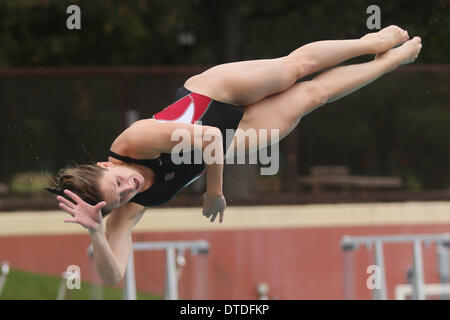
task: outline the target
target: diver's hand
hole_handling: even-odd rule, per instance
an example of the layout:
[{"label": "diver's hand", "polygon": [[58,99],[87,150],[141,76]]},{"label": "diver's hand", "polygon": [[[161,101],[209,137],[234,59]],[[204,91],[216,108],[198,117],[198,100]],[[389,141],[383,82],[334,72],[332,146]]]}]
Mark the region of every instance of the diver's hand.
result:
[{"label": "diver's hand", "polygon": [[78,196],[74,193],[67,189],[63,192],[72,199],[75,203],[75,204],[61,196],[56,197],[59,202],[60,200],[59,207],[71,215],[74,219],[67,219],[63,222],[70,223],[78,223],[92,233],[93,232],[102,231],[102,220],[101,209],[106,206],[106,202],[102,201],[94,206],[92,206],[84,201]]},{"label": "diver's hand", "polygon": [[210,218],[211,216],[210,222],[214,222],[216,218],[218,213],[220,213],[219,218],[219,223],[223,222],[224,211],[226,207],[226,202],[224,197],[222,194],[216,195],[212,195],[207,192],[203,194],[203,210],[202,212],[205,217]]}]

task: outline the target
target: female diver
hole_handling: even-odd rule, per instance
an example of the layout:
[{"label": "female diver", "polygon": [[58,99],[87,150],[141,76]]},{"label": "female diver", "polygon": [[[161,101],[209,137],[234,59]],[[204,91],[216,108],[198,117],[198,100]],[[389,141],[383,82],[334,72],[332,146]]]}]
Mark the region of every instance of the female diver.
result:
[{"label": "female diver", "polygon": [[[358,39],[318,41],[304,45],[286,56],[274,59],[235,62],[216,66],[187,80],[177,91],[175,102],[151,118],[137,121],[119,135],[111,145],[108,161],[62,169],[48,191],[58,194],[59,206],[73,217],[66,223],[78,223],[89,231],[94,249],[94,258],[98,272],[105,283],[112,285],[121,280],[124,275],[132,243],[132,228],[139,220],[147,207],[159,205],[168,201],[187,185],[206,172],[206,191],[203,195],[203,213],[213,223],[218,215],[222,224],[226,201],[222,194],[222,181],[223,161],[229,154],[236,155],[236,150],[252,151],[264,146],[257,142],[252,142],[240,136],[248,130],[267,130],[269,138],[271,130],[278,130],[280,140],[296,127],[302,117],[317,108],[348,95],[401,65],[413,62],[421,51],[421,40],[418,36],[410,40],[407,32],[396,26],[389,26],[375,33],[370,33]],[[214,145],[223,147],[214,149],[214,161],[175,164],[171,153],[180,142],[171,135],[177,130],[181,130],[190,136],[191,158],[197,150],[204,150]],[[365,63],[332,67],[346,60],[366,54],[375,54],[375,60]],[[326,68],[330,68],[311,80],[298,82],[301,78]],[[106,230],[103,230],[102,220],[107,214]]]}]

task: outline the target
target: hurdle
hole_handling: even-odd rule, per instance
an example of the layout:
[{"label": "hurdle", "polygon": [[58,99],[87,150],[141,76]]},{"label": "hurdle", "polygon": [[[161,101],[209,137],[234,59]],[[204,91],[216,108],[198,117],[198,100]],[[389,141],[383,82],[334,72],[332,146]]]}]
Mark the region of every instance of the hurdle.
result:
[{"label": "hurdle", "polygon": [[[134,251],[146,251],[165,250],[166,254],[166,265],[165,272],[166,276],[165,287],[165,300],[178,300],[178,280],[179,276],[177,267],[185,265],[184,252],[185,250],[189,250],[194,255],[205,255],[209,253],[210,248],[209,243],[205,240],[196,240],[192,241],[166,241],[144,242],[133,242],[125,274],[124,295],[124,300],[136,300],[136,286],[134,260]],[[93,258],[93,250],[92,245],[88,249],[88,253],[89,257]]]},{"label": "hurdle", "polygon": [[5,283],[10,270],[10,267],[8,262],[4,261],[1,266],[0,273],[0,296],[1,296],[3,291],[4,285]]},{"label": "hurdle", "polygon": [[341,249],[344,253],[343,262],[343,291],[344,299],[349,300],[354,299],[354,287],[353,270],[354,266],[353,259],[353,253],[357,250],[360,245],[365,245],[366,250],[370,250],[374,246],[374,263],[379,269],[380,287],[373,289],[373,300],[387,300],[386,271],[384,261],[383,244],[388,243],[413,243],[413,249],[412,289],[412,299],[421,300],[425,299],[423,262],[422,257],[422,244],[428,246],[432,243],[436,243],[437,247],[436,251],[438,272],[441,284],[445,285],[449,279],[449,262],[448,249],[450,246],[450,233],[442,233],[444,234],[386,235],[364,236],[352,236],[346,235],[341,240]]},{"label": "hurdle", "polygon": [[63,272],[61,276],[61,279],[58,291],[56,300],[64,300],[66,299],[68,295],[67,288],[67,280],[69,279],[69,275],[67,272]]}]

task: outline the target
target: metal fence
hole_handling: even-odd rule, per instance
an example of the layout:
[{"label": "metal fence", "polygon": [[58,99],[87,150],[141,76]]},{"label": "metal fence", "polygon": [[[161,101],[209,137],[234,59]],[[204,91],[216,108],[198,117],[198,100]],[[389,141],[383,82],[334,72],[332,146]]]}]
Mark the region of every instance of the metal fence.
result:
[{"label": "metal fence", "polygon": [[[179,298],[178,289],[179,268],[184,266],[186,262],[184,258],[184,254],[185,250],[189,250],[193,255],[202,254],[208,254],[210,249],[209,243],[204,240],[196,240],[194,241],[171,241],[149,242],[136,242],[132,244],[132,248],[128,262],[125,275],[124,294],[124,300],[136,300],[136,286],[134,260],[134,251],[146,251],[165,250],[166,256],[166,263],[165,272],[166,276],[165,287],[165,300],[176,300]],[[88,249],[88,254],[91,258],[93,254],[93,249],[91,245]]]},{"label": "metal fence", "polygon": [[413,243],[413,266],[412,273],[413,299],[422,300],[426,299],[424,288],[424,275],[422,253],[422,244],[428,245],[436,242],[437,248],[436,252],[438,264],[438,271],[441,284],[446,284],[449,279],[449,261],[448,250],[450,247],[450,234],[444,232],[444,234],[400,235],[357,236],[344,236],[341,241],[341,248],[344,253],[343,277],[344,299],[354,299],[354,289],[353,272],[354,268],[353,257],[353,253],[361,246],[369,250],[374,247],[374,263],[379,269],[380,287],[373,289],[373,298],[376,300],[387,300],[387,294],[386,271],[383,250],[383,244],[390,243]]},{"label": "metal fence", "polygon": [[1,297],[4,287],[7,277],[9,273],[10,269],[9,263],[7,261],[3,261],[0,267],[0,297]]},{"label": "metal fence", "polygon": [[[424,140],[423,132],[409,132],[402,137],[404,145],[393,145],[392,133],[401,136],[409,125],[402,122],[396,124],[394,110],[398,119],[406,119],[403,113],[415,109],[438,114],[443,106],[447,106],[449,94],[447,88],[450,65],[413,65],[400,68],[387,77],[346,98],[303,118],[300,126],[280,142],[280,172],[273,176],[262,176],[258,174],[259,165],[227,165],[224,169],[224,191],[235,204],[264,204],[425,200],[437,200],[450,199],[450,191],[443,186],[430,188],[426,184],[448,180],[447,149],[439,146],[444,139],[443,135],[430,136],[431,144]],[[14,191],[16,197],[22,193],[26,199],[1,196],[9,201],[0,201],[0,210],[13,210],[19,208],[54,208],[54,200],[41,197],[28,197],[29,188],[38,180],[35,176],[18,176],[24,173],[52,174],[72,162],[83,163],[107,159],[108,147],[132,119],[149,117],[172,101],[177,87],[182,86],[186,79],[205,70],[209,66],[151,66],[147,67],[113,67],[21,68],[0,69],[0,103],[2,110],[0,121],[0,147],[9,154],[0,158],[0,189]],[[342,182],[337,191],[325,185],[322,193],[314,193],[314,187],[299,182],[298,178],[311,178],[311,168],[318,165],[344,165],[350,168],[349,175],[354,176],[394,176],[403,182],[403,188],[378,189],[354,187],[349,190]],[[204,180],[200,179],[175,198],[170,205],[201,205],[201,197],[191,197],[203,193]],[[435,139],[437,144],[427,161],[413,155],[420,150],[419,142],[428,147],[435,145]],[[413,166],[402,154],[405,148],[411,148],[410,162],[426,161]],[[416,180],[423,180],[422,192],[416,192],[417,185]],[[439,122],[431,133],[444,126],[445,122]],[[431,120],[441,121],[442,116],[434,116]]]}]

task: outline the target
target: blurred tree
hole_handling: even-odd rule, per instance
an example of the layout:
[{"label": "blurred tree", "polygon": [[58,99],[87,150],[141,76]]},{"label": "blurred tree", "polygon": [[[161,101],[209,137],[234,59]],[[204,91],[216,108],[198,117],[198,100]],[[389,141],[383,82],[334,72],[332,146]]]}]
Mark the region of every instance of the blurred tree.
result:
[{"label": "blurred tree", "polygon": [[[422,35],[424,48],[417,63],[448,63],[450,48],[448,37],[450,27],[449,2],[445,0],[419,1],[402,0],[392,1],[285,0],[281,1],[265,0],[220,1],[202,0],[130,0],[126,1],[94,0],[0,0],[0,67],[37,66],[83,66],[170,65],[185,64],[208,65],[246,59],[272,58],[287,54],[305,43],[326,39],[358,38],[366,33],[367,5],[374,4],[380,5],[382,26],[397,24],[407,29],[410,35]],[[316,111],[301,121],[301,170],[304,174],[312,164],[348,164],[354,173],[387,174],[401,174],[413,181],[412,185],[427,188],[449,187],[448,146],[449,109],[448,76],[422,75],[416,76],[387,76],[373,84],[330,106]],[[46,169],[34,155],[46,155],[52,168],[64,166],[67,156],[80,161],[85,160],[80,141],[97,157],[102,156],[119,124],[118,115],[109,111],[116,103],[115,86],[104,79],[81,79],[77,82],[72,79],[22,79],[4,77],[0,79],[0,103],[3,114],[0,120],[2,150],[10,150],[15,157],[0,157],[1,168],[9,168],[0,172],[0,179],[6,178],[19,170]],[[169,80],[133,79],[129,91],[141,89],[147,94],[130,96],[136,105],[143,106],[148,99],[148,85],[162,89],[152,96],[160,105],[168,101],[167,86],[179,83],[181,79]],[[71,4],[80,5],[82,15],[80,32],[66,29],[66,7]],[[373,57],[361,57],[350,62],[365,61]],[[94,143],[90,139],[93,135],[99,139]]]},{"label": "blurred tree", "polygon": [[[424,50],[419,62],[447,63],[450,50],[450,44],[447,39],[450,28],[450,16],[448,12],[448,0],[420,1],[401,0],[388,2],[369,1],[307,0],[302,1],[292,0],[276,1],[262,0],[226,1],[192,0],[132,0],[119,2],[111,0],[92,1],[88,0],[71,1],[65,0],[0,0],[0,66],[87,65],[167,65],[184,63],[213,64],[245,58],[275,57],[286,54],[305,43],[323,39],[331,39],[360,37],[366,32],[367,6],[376,3],[381,7],[382,25],[397,24],[409,30],[411,35],[418,34],[424,38]],[[72,32],[66,28],[66,7],[74,3],[80,6],[82,17],[82,30]],[[196,41],[189,50],[189,59],[178,40],[180,29],[188,27]]]}]

